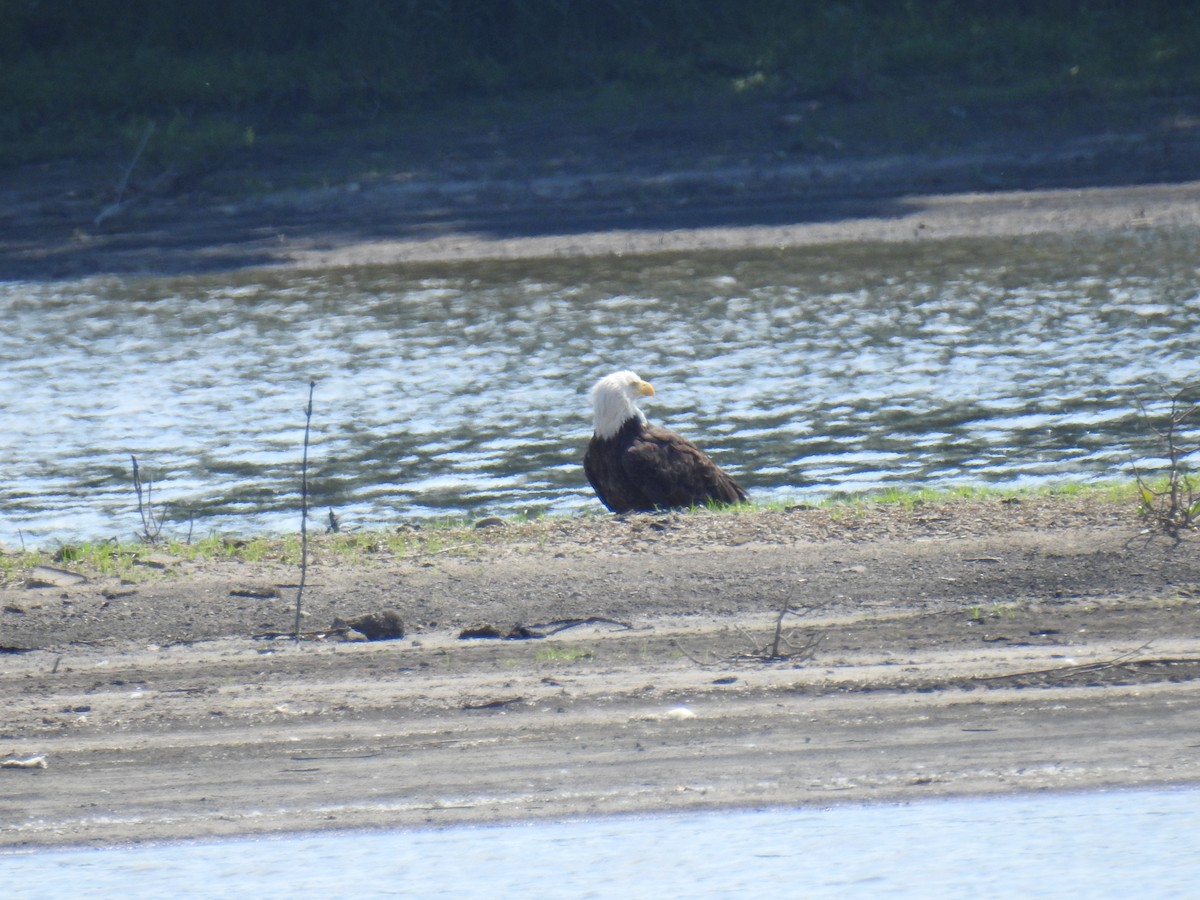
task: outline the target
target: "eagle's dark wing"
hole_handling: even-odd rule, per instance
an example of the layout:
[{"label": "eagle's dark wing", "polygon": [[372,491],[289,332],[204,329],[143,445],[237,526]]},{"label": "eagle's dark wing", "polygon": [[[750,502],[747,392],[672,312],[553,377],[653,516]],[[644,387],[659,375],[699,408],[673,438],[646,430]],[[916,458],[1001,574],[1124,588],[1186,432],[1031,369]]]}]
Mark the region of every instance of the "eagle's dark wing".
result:
[{"label": "eagle's dark wing", "polygon": [[584,456],[584,467],[586,476],[601,503],[612,510],[617,499],[612,497],[609,487],[614,482],[610,473],[611,461],[600,450],[597,441],[593,440]]},{"label": "eagle's dark wing", "polygon": [[665,428],[648,425],[622,456],[622,464],[626,472],[655,506],[665,508],[705,505],[710,502],[737,503],[747,499],[746,492],[695,445],[681,436]]}]

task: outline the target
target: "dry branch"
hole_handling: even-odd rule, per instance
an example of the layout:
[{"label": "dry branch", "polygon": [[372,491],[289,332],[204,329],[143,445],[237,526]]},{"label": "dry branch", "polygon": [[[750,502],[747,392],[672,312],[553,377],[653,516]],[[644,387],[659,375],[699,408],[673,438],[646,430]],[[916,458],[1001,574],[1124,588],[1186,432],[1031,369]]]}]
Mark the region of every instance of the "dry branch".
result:
[{"label": "dry branch", "polygon": [[142,531],[139,537],[144,543],[153,544],[157,542],[161,536],[162,524],[161,516],[156,515],[153,509],[151,496],[152,490],[151,482],[143,482],[140,476],[139,466],[135,455],[131,454],[133,484],[137,498],[137,506],[142,525]]},{"label": "dry branch", "polygon": [[301,576],[297,591],[294,626],[294,641],[300,642],[300,626],[302,614],[302,598],[306,580],[308,555],[307,550],[308,488],[307,466],[314,392],[316,381],[310,381],[308,402],[305,409],[305,422],[302,464],[302,488],[301,492],[302,508],[301,535]]},{"label": "dry branch", "polygon": [[94,220],[94,225],[99,225],[107,219],[123,210],[125,205],[124,195],[132,175],[155,128],[154,122],[148,122],[132,158],[122,174],[116,186],[114,202],[103,208]]}]

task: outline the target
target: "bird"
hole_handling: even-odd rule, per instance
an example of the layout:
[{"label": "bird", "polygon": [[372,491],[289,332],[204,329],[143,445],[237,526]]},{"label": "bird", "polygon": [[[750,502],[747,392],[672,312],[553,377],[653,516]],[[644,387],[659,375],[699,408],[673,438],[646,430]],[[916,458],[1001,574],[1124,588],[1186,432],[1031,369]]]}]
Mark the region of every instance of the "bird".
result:
[{"label": "bird", "polygon": [[747,492],[692,442],[666,428],[649,423],[637,404],[638,399],[655,395],[654,387],[631,371],[619,371],[599,379],[591,390],[594,419],[594,432],[584,456],[585,473],[598,498],[605,507],[617,514],[684,508],[714,503],[734,504],[747,501]]}]

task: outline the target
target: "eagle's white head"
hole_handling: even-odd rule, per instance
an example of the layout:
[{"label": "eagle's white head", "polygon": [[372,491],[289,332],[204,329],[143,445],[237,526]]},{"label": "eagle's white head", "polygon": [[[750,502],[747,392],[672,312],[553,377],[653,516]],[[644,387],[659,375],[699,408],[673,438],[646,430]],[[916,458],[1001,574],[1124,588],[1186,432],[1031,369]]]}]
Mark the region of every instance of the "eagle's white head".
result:
[{"label": "eagle's white head", "polygon": [[632,371],[620,371],[601,378],[593,387],[591,393],[594,415],[594,431],[599,438],[607,438],[615,435],[629,419],[636,418],[645,423],[646,418],[637,405],[638,398],[655,395],[654,388]]}]

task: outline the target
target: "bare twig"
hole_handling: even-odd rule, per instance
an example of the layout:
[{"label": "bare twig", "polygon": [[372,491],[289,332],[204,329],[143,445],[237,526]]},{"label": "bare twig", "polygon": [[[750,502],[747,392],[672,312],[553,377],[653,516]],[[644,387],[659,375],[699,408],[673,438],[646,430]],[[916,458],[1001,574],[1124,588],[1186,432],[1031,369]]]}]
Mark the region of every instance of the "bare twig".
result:
[{"label": "bare twig", "polygon": [[294,641],[301,640],[321,641],[330,636],[345,633],[335,628],[327,628],[297,633],[295,630],[291,632],[279,631],[267,631],[252,633],[251,638],[257,640],[273,640],[281,638],[290,638]]},{"label": "bare twig", "polygon": [[305,411],[305,425],[302,464],[302,511],[301,534],[302,541],[301,550],[301,576],[297,592],[294,627],[294,641],[298,643],[300,639],[300,627],[302,612],[302,596],[306,581],[307,563],[308,556],[307,551],[308,484],[307,465],[314,391],[316,382],[311,380],[308,401]]},{"label": "bare twig", "polygon": [[790,608],[785,606],[780,612],[777,618],[774,638],[769,655],[770,658],[776,659],[780,658],[780,644],[786,642],[783,638],[783,622]]},{"label": "bare twig", "polygon": [[1153,489],[1135,465],[1133,469],[1141,499],[1140,513],[1155,527],[1177,536],[1180,530],[1194,527],[1200,518],[1200,498],[1187,467],[1187,457],[1200,449],[1194,445],[1186,445],[1186,426],[1200,408],[1200,404],[1184,398],[1194,386],[1168,395],[1169,405],[1164,424],[1157,425],[1141,399],[1136,400],[1145,425],[1158,439],[1166,455],[1168,464],[1165,487],[1160,490]]},{"label": "bare twig", "polygon": [[756,648],[751,657],[765,661],[776,661],[783,660],[802,661],[811,658],[816,648],[824,637],[822,633],[809,635],[803,644],[797,645],[792,642],[794,634],[784,636],[784,621],[789,616],[804,617],[828,605],[828,601],[824,603],[807,605],[799,609],[786,603],[779,611],[772,640],[767,644]]},{"label": "bare twig", "polygon": [[131,454],[133,483],[137,498],[138,511],[142,526],[141,539],[144,543],[153,544],[157,542],[161,536],[162,524],[161,516],[155,514],[152,504],[152,483],[148,481],[143,483],[140,475],[138,463],[135,455]]},{"label": "bare twig", "polygon": [[479,701],[464,701],[459,707],[464,710],[479,710],[503,708],[511,705],[525,702],[529,698],[519,695],[513,697]]},{"label": "bare twig", "polygon": [[668,642],[670,647],[678,651],[688,658],[693,663],[700,666],[708,666],[712,664],[714,660],[702,660],[692,653],[683,645],[677,640],[674,639]]},{"label": "bare twig", "polygon": [[572,628],[587,625],[607,624],[625,630],[631,630],[633,626],[629,623],[599,616],[593,616],[585,618],[562,620],[525,627],[537,637],[547,637]]},{"label": "bare twig", "polygon": [[152,120],[147,125],[133,156],[128,165],[124,170],[121,177],[116,186],[114,202],[105,207],[94,219],[94,225],[99,225],[108,218],[120,212],[125,204],[123,199],[133,172],[155,128],[155,124]]},{"label": "bare twig", "polygon": [[807,616],[829,605],[833,601],[826,601],[821,603],[807,604],[799,607],[786,603],[779,609],[772,638],[765,644],[738,624],[734,628],[752,648],[749,652],[741,652],[718,659],[706,660],[700,659],[677,641],[671,641],[670,645],[697,665],[705,666],[724,661],[759,662],[766,663],[788,661],[799,663],[811,659],[815,654],[816,649],[825,637],[825,632],[819,631],[807,634],[801,643],[796,632],[784,633],[784,622],[789,616],[799,618]]},{"label": "bare twig", "polygon": [[1063,675],[1105,670],[1111,668],[1116,668],[1133,661],[1135,657],[1149,649],[1154,641],[1148,641],[1142,645],[1120,654],[1108,660],[1091,663],[1068,665],[1036,670],[1029,670],[1012,673],[1005,673],[989,676],[979,676],[975,680],[981,682],[1052,675]]}]

